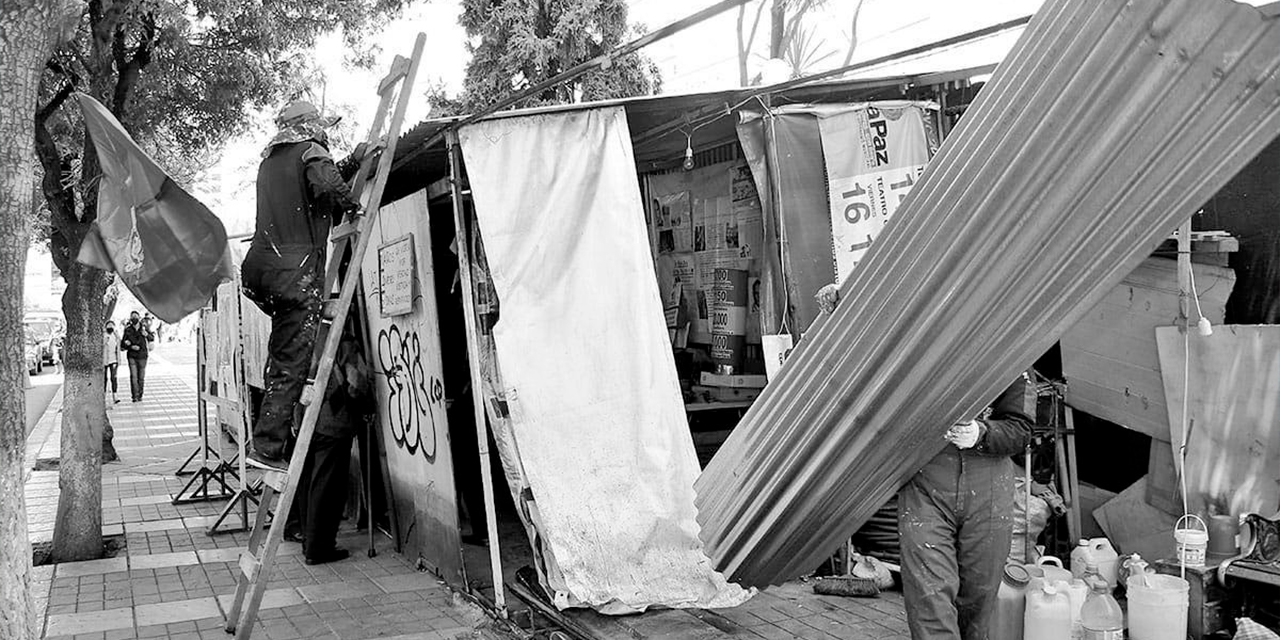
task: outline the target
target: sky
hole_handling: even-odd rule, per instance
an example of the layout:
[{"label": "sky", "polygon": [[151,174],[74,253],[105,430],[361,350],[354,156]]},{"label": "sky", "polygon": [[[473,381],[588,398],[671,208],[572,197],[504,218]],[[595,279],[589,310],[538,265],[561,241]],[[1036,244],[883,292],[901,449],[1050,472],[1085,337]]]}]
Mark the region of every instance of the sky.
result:
[{"label": "sky", "polygon": [[[376,84],[396,54],[409,55],[418,32],[428,35],[415,94],[428,85],[442,84],[451,96],[461,91],[467,59],[466,35],[457,22],[462,4],[456,0],[418,0],[378,35],[379,56],[372,70],[354,69],[346,65],[340,34],[322,37],[312,53],[326,80],[315,92],[326,110],[344,116],[334,154],[340,157],[350,148],[349,142],[363,137],[377,105]],[[1034,13],[1043,0],[863,0],[852,62],[873,59]],[[738,87],[736,29],[737,11],[731,10],[643,49],[661,70],[665,95]],[[270,136],[270,113],[257,114],[258,125],[230,142],[193,192],[223,219],[232,235],[253,231],[253,183],[261,149]],[[805,21],[821,60],[807,71],[814,72],[841,66],[848,50],[855,0],[828,0]],[[1017,39],[1017,30],[909,63],[869,69],[863,75],[889,75],[930,70],[950,70],[999,61]],[[714,4],[719,0],[630,0],[630,19],[655,30]],[[767,38],[768,18],[766,9],[750,62],[752,76],[766,63],[760,52]],[[431,108],[424,97],[410,103],[405,128],[423,119]],[[749,22],[758,7],[770,0],[752,0],[746,4]],[[1247,0],[1251,4],[1262,4],[1271,0]]]},{"label": "sky", "polygon": [[[340,34],[323,37],[312,52],[318,66],[324,70],[325,81],[313,89],[317,99],[325,110],[344,115],[335,156],[350,148],[345,142],[362,138],[377,106],[375,84],[396,54],[408,55],[419,31],[427,35],[417,89],[441,83],[451,95],[461,91],[467,59],[466,35],[458,23],[461,2],[446,0],[417,1],[400,18],[381,31],[376,42],[380,50],[372,70],[354,69],[346,64]],[[869,59],[1032,13],[1042,0],[864,0],[853,61]],[[648,47],[644,52],[657,64],[663,76],[663,94],[686,93],[738,86],[736,27],[737,11],[731,10]],[[261,149],[271,134],[270,113],[259,113],[256,126],[230,142],[192,191],[223,219],[232,235],[251,233],[253,224],[253,183]],[[811,70],[839,67],[847,52],[854,3],[850,0],[829,0],[806,21],[822,59]],[[714,4],[719,0],[631,0],[630,19],[654,30]],[[762,68],[769,21],[766,9],[749,65],[753,75]],[[405,122],[408,126],[423,119],[431,108],[424,97],[411,103]],[[752,0],[747,5],[747,20],[751,20],[764,0]],[[996,58],[1013,42],[994,42]]]}]

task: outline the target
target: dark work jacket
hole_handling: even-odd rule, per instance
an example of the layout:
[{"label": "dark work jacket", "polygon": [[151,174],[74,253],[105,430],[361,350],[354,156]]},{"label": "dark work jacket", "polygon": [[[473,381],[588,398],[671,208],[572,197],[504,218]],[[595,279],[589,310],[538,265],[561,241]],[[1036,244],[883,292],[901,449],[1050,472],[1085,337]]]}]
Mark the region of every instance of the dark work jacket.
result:
[{"label": "dark work jacket", "polygon": [[[127,324],[123,332],[120,343],[121,347],[126,353],[127,357],[135,359],[144,359],[148,357],[148,340],[155,338],[149,336],[149,332],[144,330],[140,323],[135,323]],[[136,351],[130,348],[134,346],[140,347]]]},{"label": "dark work jacket", "polygon": [[975,447],[963,450],[950,443],[915,475],[914,481],[929,489],[950,493],[963,484],[973,487],[987,485],[993,482],[1002,485],[1008,482],[1012,492],[1012,483],[1010,457],[1022,453],[1032,434],[1035,399],[1034,389],[1025,374],[1020,376],[976,419],[980,426],[980,435]]},{"label": "dark work jacket", "polygon": [[341,219],[342,215],[358,208],[325,147],[313,141],[276,145],[260,164],[257,180],[256,230],[241,270],[246,293],[269,314],[272,306],[285,307],[296,304],[300,281],[307,275],[317,282],[316,275],[323,274],[327,243],[331,225]]}]

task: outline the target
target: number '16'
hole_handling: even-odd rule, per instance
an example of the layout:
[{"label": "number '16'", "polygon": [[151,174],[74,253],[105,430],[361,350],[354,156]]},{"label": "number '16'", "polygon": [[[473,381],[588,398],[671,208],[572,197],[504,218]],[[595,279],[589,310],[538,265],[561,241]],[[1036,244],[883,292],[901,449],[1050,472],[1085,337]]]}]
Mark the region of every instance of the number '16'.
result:
[{"label": "number '16'", "polygon": [[[871,212],[870,206],[863,202],[859,201],[855,201],[850,203],[845,207],[844,216],[849,223],[857,223],[862,219],[870,216]],[[864,196],[867,192],[862,188],[860,183],[854,183],[854,188],[841,194],[842,198],[847,200],[851,198]]]}]

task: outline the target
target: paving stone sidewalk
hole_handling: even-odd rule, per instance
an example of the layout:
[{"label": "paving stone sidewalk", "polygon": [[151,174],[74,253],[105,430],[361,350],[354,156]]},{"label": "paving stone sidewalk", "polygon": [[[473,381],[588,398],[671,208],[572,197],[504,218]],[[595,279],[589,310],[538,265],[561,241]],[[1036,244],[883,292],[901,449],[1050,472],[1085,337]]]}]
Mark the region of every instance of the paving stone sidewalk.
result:
[{"label": "paving stone sidewalk", "polygon": [[[36,567],[33,591],[45,622],[44,638],[109,639],[125,638],[226,639],[224,617],[235,589],[237,556],[247,542],[247,533],[206,534],[206,528],[225,504],[222,500],[173,506],[171,500],[188,480],[173,473],[198,444],[193,372],[153,357],[142,403],[122,402],[110,410],[120,462],[103,465],[103,534],[123,537],[127,548],[115,558]],[[383,538],[376,558],[367,558],[365,538],[345,524],[339,543],[354,552],[349,560],[320,566],[304,565],[298,544],[283,542],[253,637],[267,640],[387,638],[429,640],[514,637],[497,630],[480,609],[453,593],[430,574],[419,572]],[[30,518],[29,535],[34,544],[51,540],[58,496],[58,473],[54,471],[30,471],[25,489]],[[58,457],[59,393],[28,440],[28,462]]]}]

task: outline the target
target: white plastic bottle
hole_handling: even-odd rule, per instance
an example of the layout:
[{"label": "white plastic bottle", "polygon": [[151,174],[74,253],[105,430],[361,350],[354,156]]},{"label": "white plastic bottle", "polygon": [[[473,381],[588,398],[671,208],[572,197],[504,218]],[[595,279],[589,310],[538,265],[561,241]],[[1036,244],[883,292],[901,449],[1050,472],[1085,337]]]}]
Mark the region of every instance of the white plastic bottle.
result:
[{"label": "white plastic bottle", "polygon": [[1084,640],[1124,640],[1124,613],[1112,595],[1106,580],[1096,575],[1092,575],[1087,579],[1091,592],[1086,599],[1081,612],[1081,623]]}]

